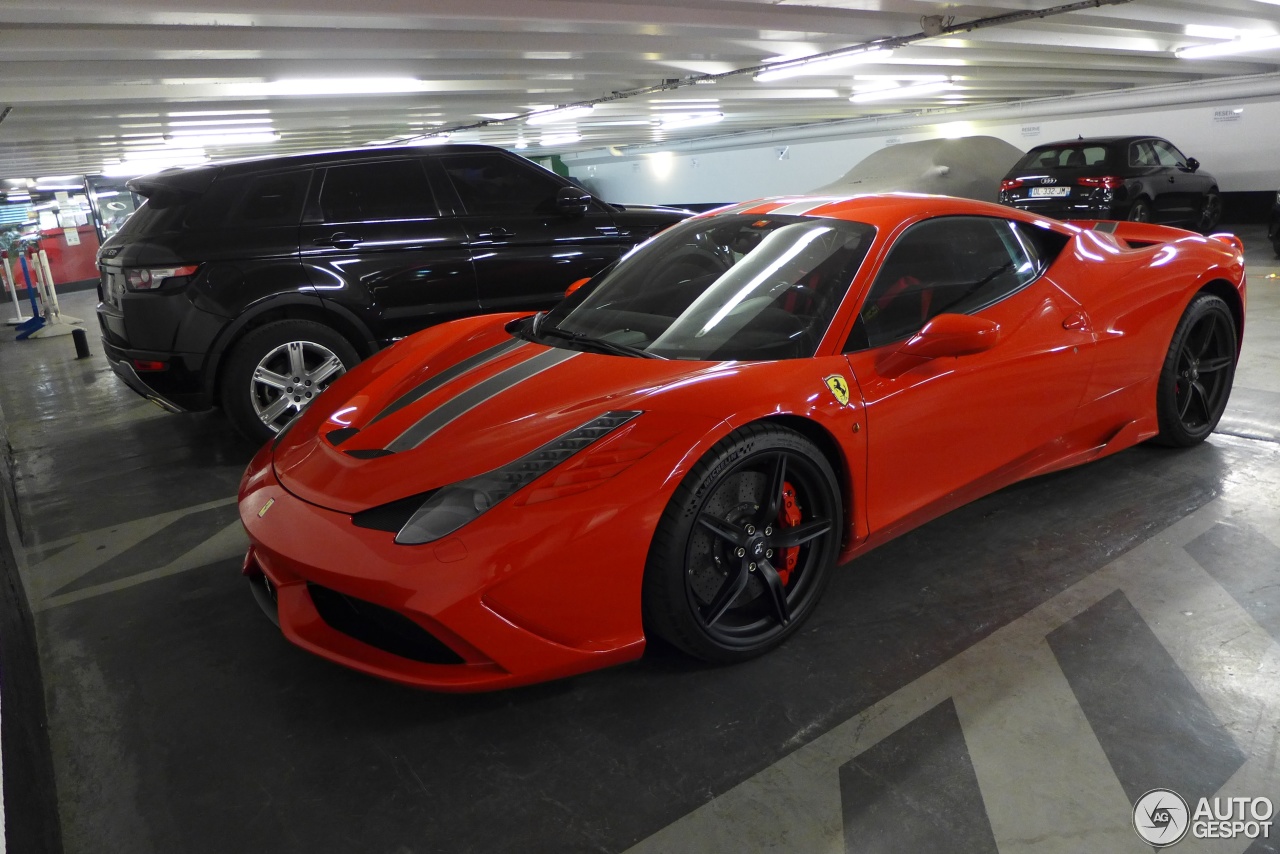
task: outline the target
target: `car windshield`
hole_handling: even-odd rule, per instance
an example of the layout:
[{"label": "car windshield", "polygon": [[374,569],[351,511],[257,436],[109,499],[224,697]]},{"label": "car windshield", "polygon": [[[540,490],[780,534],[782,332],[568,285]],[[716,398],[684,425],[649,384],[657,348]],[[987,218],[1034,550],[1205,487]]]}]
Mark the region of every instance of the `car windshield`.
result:
[{"label": "car windshield", "polygon": [[526,332],[547,344],[587,344],[589,340],[625,346],[640,355],[691,360],[772,360],[812,356],[864,258],[875,231],[871,225],[824,218],[762,215],[728,215],[690,221],[673,227],[628,255],[615,267],[565,300]]}]

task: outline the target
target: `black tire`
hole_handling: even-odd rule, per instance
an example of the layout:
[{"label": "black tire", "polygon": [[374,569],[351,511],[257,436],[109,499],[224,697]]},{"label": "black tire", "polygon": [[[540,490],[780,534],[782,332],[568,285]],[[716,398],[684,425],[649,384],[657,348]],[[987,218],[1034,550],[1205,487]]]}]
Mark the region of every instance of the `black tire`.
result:
[{"label": "black tire", "polygon": [[1128,216],[1128,221],[1139,222],[1152,222],[1152,209],[1151,204],[1146,198],[1139,198],[1133,204],[1130,209]]},{"label": "black tire", "polygon": [[[729,663],[758,656],[782,643],[811,615],[827,583],[841,546],[843,519],[841,495],[834,471],[819,449],[803,435],[779,426],[753,423],[723,438],[695,465],[677,489],[658,523],[644,574],[642,601],[646,631],[691,655],[714,663]],[[786,522],[788,488],[799,517]],[[787,569],[787,551],[796,547],[794,566]]]},{"label": "black tire", "polygon": [[356,350],[340,333],[320,323],[299,318],[272,322],[251,331],[235,344],[221,377],[220,397],[225,412],[238,431],[255,442],[263,442],[271,438],[335,379],[360,361]]},{"label": "black tire", "polygon": [[1209,234],[1217,228],[1221,220],[1223,210],[1221,196],[1215,191],[1207,192],[1204,198],[1196,230],[1204,234]]},{"label": "black tire", "polygon": [[1217,296],[1202,293],[1196,296],[1187,307],[1175,330],[1160,376],[1157,397],[1159,432],[1155,442],[1169,446],[1187,447],[1200,443],[1214,430],[1227,404],[1233,381],[1237,358],[1237,337],[1234,319],[1226,303]]}]

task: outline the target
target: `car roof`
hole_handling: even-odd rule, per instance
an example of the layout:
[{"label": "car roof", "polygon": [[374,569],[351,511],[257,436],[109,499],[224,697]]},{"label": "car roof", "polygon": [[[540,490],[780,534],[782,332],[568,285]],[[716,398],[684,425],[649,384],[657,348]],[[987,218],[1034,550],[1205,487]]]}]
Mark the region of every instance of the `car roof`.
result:
[{"label": "car roof", "polygon": [[1103,136],[1060,140],[1056,142],[1041,144],[1033,147],[1031,151],[1071,145],[1085,145],[1094,144],[1111,145],[1128,143],[1140,140],[1153,139],[1162,139],[1161,137],[1150,135],[1129,135],[1125,136]]},{"label": "car roof", "polygon": [[367,147],[280,155],[271,155],[223,161],[169,169],[132,179],[126,185],[145,196],[156,186],[168,186],[180,190],[202,191],[218,175],[267,171],[273,169],[288,169],[333,163],[380,159],[392,156],[422,156],[426,154],[492,152],[506,153],[504,149],[483,144],[446,144],[421,147],[399,145]]},{"label": "car roof", "polygon": [[790,215],[825,217],[866,223],[882,229],[894,227],[905,220],[932,216],[953,215],[988,216],[1039,223],[1043,218],[1006,206],[976,200],[947,196],[898,192],[894,193],[833,196],[791,196],[760,199],[718,209],[702,216],[738,214],[751,215]]}]

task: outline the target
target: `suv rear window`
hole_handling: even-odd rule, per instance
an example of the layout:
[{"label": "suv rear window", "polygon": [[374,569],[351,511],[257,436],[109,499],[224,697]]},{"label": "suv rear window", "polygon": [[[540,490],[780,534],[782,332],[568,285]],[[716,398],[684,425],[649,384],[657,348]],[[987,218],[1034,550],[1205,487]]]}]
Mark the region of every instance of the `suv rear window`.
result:
[{"label": "suv rear window", "polygon": [[147,238],[166,233],[180,231],[195,197],[187,195],[182,197],[166,197],[148,198],[146,202],[127,218],[118,233],[121,239],[135,240]]},{"label": "suv rear window", "polygon": [[1092,143],[1088,144],[1048,146],[1034,149],[1026,155],[1017,168],[1022,169],[1040,169],[1077,168],[1105,164],[1109,150],[1103,145]]}]

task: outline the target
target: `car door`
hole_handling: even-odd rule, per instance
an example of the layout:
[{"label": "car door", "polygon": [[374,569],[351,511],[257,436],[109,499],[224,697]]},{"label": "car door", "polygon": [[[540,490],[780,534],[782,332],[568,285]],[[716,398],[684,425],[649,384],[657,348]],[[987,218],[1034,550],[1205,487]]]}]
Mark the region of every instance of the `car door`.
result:
[{"label": "car door", "polygon": [[322,170],[300,233],[300,254],[319,296],[340,302],[361,316],[380,339],[387,340],[412,333],[434,323],[478,312],[479,306],[474,272],[462,225],[452,217],[441,215],[420,157],[409,156],[390,159],[332,165]]},{"label": "car door", "polygon": [[1170,191],[1167,195],[1165,209],[1168,215],[1163,221],[1182,224],[1193,224],[1198,221],[1205,194],[1209,188],[1209,180],[1192,170],[1187,159],[1175,146],[1163,139],[1153,139],[1151,144],[1162,167],[1167,170]]},{"label": "car door", "polygon": [[553,174],[524,159],[495,150],[441,154],[432,159],[456,193],[460,223],[466,231],[476,273],[480,304],[486,311],[517,310],[548,307],[558,301],[572,282],[592,275],[622,255],[632,245],[618,229],[609,212],[593,199],[584,214],[563,213],[557,206],[557,194],[567,186]]},{"label": "car door", "polygon": [[[993,217],[951,216],[926,220],[910,227],[895,240],[870,287],[845,350],[865,404],[868,430],[867,521],[873,533],[937,508],[976,483],[1000,483],[1001,473],[1037,457],[1069,425],[1087,384],[1094,355],[1093,336],[1082,307],[1045,275],[1046,268],[1066,239],[1048,230]],[[970,355],[906,358],[901,352],[904,342],[935,317],[969,315],[999,327],[995,345]]]}]

